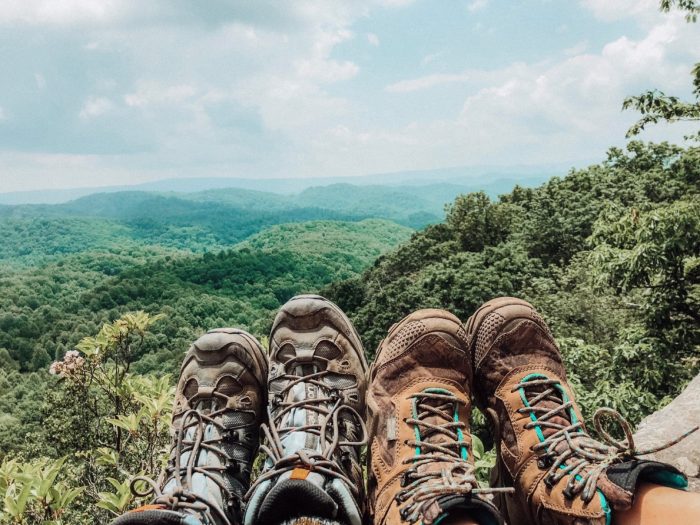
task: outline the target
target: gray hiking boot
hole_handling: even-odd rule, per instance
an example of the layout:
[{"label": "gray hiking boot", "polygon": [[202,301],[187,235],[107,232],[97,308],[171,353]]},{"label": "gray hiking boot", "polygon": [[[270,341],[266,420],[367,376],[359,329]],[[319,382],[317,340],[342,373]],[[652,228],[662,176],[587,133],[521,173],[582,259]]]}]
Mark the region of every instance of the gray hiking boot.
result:
[{"label": "gray hiking boot", "polygon": [[305,295],[293,298],[282,307],[274,322],[270,337],[270,374],[268,383],[269,423],[263,426],[266,442],[261,448],[266,457],[262,472],[247,495],[245,525],[273,525],[296,515],[338,520],[349,525],[362,524],[364,491],[360,461],[360,448],[366,442],[364,422],[367,366],[360,338],[346,315],[334,304],[318,296]]},{"label": "gray hiking boot", "polygon": [[172,426],[172,444],[168,465],[157,482],[146,478],[136,478],[148,485],[153,496],[152,503],[119,517],[111,525],[231,525],[241,523],[241,502],[249,483],[252,464],[258,449],[259,426],[263,420],[266,394],[264,386],[268,371],[267,361],[262,348],[255,338],[240,329],[217,329],[209,332],[195,341],[187,353],[182,366],[175,397]]}]

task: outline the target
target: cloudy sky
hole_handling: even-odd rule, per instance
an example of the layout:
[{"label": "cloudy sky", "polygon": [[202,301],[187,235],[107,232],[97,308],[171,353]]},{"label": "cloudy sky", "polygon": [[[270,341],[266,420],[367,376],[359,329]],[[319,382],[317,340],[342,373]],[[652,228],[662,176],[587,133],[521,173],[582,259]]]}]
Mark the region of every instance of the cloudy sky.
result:
[{"label": "cloudy sky", "polygon": [[[654,86],[682,96],[689,93],[691,63],[700,60],[700,26],[685,24],[682,15],[661,15],[656,0],[452,0],[291,0],[3,0],[0,4],[0,191],[134,183],[170,177],[225,176],[255,177],[352,175],[456,166],[581,165],[601,159],[609,146],[624,144],[624,132],[637,115],[619,110],[624,97]],[[679,140],[689,129],[677,126],[655,128],[643,138]]]}]

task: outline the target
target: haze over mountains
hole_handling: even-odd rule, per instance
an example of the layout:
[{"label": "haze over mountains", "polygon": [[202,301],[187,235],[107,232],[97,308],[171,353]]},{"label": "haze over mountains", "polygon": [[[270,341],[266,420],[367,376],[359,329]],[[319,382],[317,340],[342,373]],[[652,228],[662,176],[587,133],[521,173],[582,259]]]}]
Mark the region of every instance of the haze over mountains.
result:
[{"label": "haze over mountains", "polygon": [[[443,220],[446,206],[458,195],[483,189],[492,197],[509,192],[516,183],[515,179],[473,180],[468,183],[425,183],[385,185],[359,185],[339,183],[333,178],[334,184],[308,187],[297,193],[281,193],[305,182],[290,180],[275,188],[277,192],[234,187],[210,189],[189,193],[170,191],[120,191],[96,193],[56,204],[32,204],[0,205],[0,233],[4,240],[0,249],[0,262],[9,260],[24,264],[88,250],[108,250],[135,247],[151,249],[156,247],[193,252],[215,251],[228,248],[267,228],[280,224],[322,220],[358,222],[367,219],[381,219],[390,221],[396,226],[418,229]],[[207,186],[209,179],[165,181],[154,187],[184,189],[189,184]],[[544,177],[519,179],[517,183],[533,187]],[[247,181],[267,188],[271,181]],[[233,184],[241,180],[229,179]],[[218,179],[211,184],[223,182]]]},{"label": "haze over mountains", "polygon": [[540,167],[524,166],[516,166],[505,168],[483,167],[461,167],[379,174],[350,177],[276,178],[272,179],[223,177],[209,178],[180,178],[166,179],[134,185],[48,189],[0,193],[0,204],[10,205],[27,204],[58,204],[96,193],[110,193],[126,191],[170,192],[189,193],[224,188],[236,188],[280,194],[292,194],[299,193],[311,187],[338,184],[349,184],[358,186],[377,185],[406,187],[436,184],[444,184],[462,186],[469,190],[482,189],[490,192],[501,193],[509,191],[516,182],[526,186],[535,186],[556,175],[564,175],[571,166],[565,165],[553,165]]}]

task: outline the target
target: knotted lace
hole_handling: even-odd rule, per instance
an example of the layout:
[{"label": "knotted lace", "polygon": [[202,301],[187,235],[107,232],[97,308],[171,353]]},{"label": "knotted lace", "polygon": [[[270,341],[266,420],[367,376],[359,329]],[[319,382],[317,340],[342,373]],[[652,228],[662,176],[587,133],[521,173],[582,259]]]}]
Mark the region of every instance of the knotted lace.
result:
[{"label": "knotted lace", "polygon": [[404,442],[416,449],[416,457],[403,459],[403,463],[412,465],[403,475],[401,482],[402,490],[394,497],[399,504],[405,503],[400,509],[400,514],[403,520],[412,523],[420,520],[427,525],[439,517],[433,516],[427,512],[438,497],[447,496],[502,492],[512,492],[512,489],[494,488],[479,488],[473,463],[469,461],[467,445],[463,438],[468,425],[458,418],[459,407],[467,403],[463,400],[458,398],[446,389],[427,389],[408,397],[413,400],[413,417],[404,420],[405,424],[412,425],[417,439]]},{"label": "knotted lace", "polygon": [[[286,385],[275,397],[272,403],[278,412],[274,416],[268,405],[268,422],[260,426],[266,440],[260,449],[272,462],[272,466],[257,478],[246,495],[247,501],[258,485],[266,480],[297,468],[303,468],[339,479],[346,483],[356,498],[360,495],[360,490],[353,481],[348,478],[336,455],[340,447],[361,447],[367,443],[366,428],[363,419],[355,409],[348,405],[339,389],[333,388],[322,380],[331,373],[327,369],[304,375],[286,373],[274,379],[289,381]],[[319,436],[321,451],[299,450],[287,455],[282,440],[289,432],[304,432]],[[285,425],[284,420],[294,410],[302,410],[316,412],[318,423],[295,426]],[[306,396],[298,401],[284,401],[292,389],[298,384],[312,385],[325,394],[317,397]],[[360,434],[356,440],[343,439],[340,416],[344,413],[360,425]],[[285,364],[293,370],[298,358],[293,357]],[[351,425],[345,425],[345,433],[351,433]]]},{"label": "knotted lace", "polygon": [[[533,452],[540,454],[538,464],[542,468],[549,467],[544,479],[549,486],[553,486],[568,475],[569,479],[563,493],[570,499],[579,495],[587,503],[594,497],[601,474],[611,465],[633,459],[671,447],[698,430],[697,426],[676,438],[656,447],[640,450],[635,447],[631,425],[615,410],[608,408],[597,409],[592,421],[603,442],[592,439],[585,431],[582,422],[578,420],[573,410],[573,403],[565,394],[559,381],[537,375],[542,378],[524,381],[512,389],[513,393],[519,390],[526,405],[517,412],[531,416],[532,421],[525,425],[526,429],[538,428],[540,442],[532,447]],[[626,439],[616,440],[603,427],[603,420],[606,416],[611,419],[623,430]],[[554,431],[546,436],[542,429],[550,429]]]},{"label": "knotted lace", "polygon": [[[183,413],[180,424],[176,431],[174,450],[174,465],[169,466],[165,472],[165,483],[159,484],[151,478],[140,476],[134,478],[130,486],[132,493],[137,497],[155,496],[152,503],[156,505],[162,505],[170,510],[194,513],[205,520],[205,525],[234,525],[225,511],[218,503],[205,495],[193,491],[193,475],[197,473],[201,474],[218,485],[224,495],[229,492],[220,474],[226,470],[226,466],[196,465],[201,451],[207,451],[222,456],[221,438],[205,439],[205,427],[211,424],[220,430],[219,435],[223,435],[225,428],[214,418],[223,413],[225,409],[208,414],[192,409]],[[175,479],[175,488],[164,493],[161,487],[165,487]],[[138,487],[139,482],[145,483],[148,489],[141,491]],[[182,465],[182,456],[188,452],[186,465]],[[187,437],[189,428],[194,428],[192,439]]]}]

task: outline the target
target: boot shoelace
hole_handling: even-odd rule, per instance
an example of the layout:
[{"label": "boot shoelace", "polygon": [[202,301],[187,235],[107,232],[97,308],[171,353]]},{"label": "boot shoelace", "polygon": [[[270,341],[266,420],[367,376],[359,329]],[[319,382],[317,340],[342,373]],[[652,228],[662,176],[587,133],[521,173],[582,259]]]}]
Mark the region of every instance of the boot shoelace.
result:
[{"label": "boot shoelace", "polygon": [[[594,426],[601,437],[602,443],[591,438],[586,432],[573,411],[573,402],[566,396],[559,381],[537,375],[543,379],[525,380],[511,390],[515,392],[519,390],[526,407],[517,411],[522,414],[528,414],[532,421],[524,425],[526,429],[536,429],[541,442],[532,447],[533,452],[541,454],[537,464],[542,468],[549,468],[544,480],[547,485],[553,486],[566,476],[570,476],[563,494],[571,500],[579,494],[585,503],[591,501],[596,492],[598,479],[608,466],[666,449],[676,444],[698,430],[697,426],[676,438],[656,447],[640,450],[636,448],[630,423],[616,410],[608,408],[598,409],[593,417]],[[603,429],[603,420],[606,416],[611,419],[624,431],[625,439],[617,440]],[[554,403],[553,408],[536,406],[543,401]],[[551,420],[556,417],[562,418],[570,424],[566,425]],[[548,436],[543,435],[542,428],[555,430]],[[529,389],[534,397],[528,398],[525,393]]]},{"label": "boot shoelace", "polygon": [[[305,375],[286,373],[274,379],[290,381],[275,397],[283,400],[295,385],[303,384],[316,386],[318,392],[329,391],[329,395],[310,397],[294,402],[276,401],[275,406],[281,409],[274,417],[268,405],[268,423],[262,423],[261,429],[265,437],[265,443],[259,449],[273,461],[272,468],[258,476],[244,498],[248,500],[258,485],[264,481],[296,468],[303,468],[340,479],[346,483],[356,498],[360,495],[360,489],[345,474],[342,467],[334,457],[339,447],[359,447],[367,444],[366,429],[363,419],[355,409],[345,403],[342,394],[321,380],[331,372],[324,370]],[[324,450],[317,452],[302,450],[289,454],[285,453],[282,439],[288,432],[305,432],[319,436],[319,441]],[[298,426],[284,426],[284,417],[296,408],[314,412],[318,415],[318,423]],[[340,417],[344,412],[359,423],[361,431],[357,440],[341,440]],[[296,363],[297,358],[292,358],[285,364],[289,367]]]},{"label": "boot shoelace", "polygon": [[[406,503],[400,509],[401,518],[411,524],[420,520],[427,525],[436,521],[440,516],[430,516],[428,512],[436,499],[442,496],[462,495],[466,496],[483,493],[512,492],[509,488],[479,488],[474,466],[469,460],[467,444],[463,439],[467,424],[458,418],[459,407],[466,403],[447,390],[432,388],[409,396],[413,401],[413,417],[404,419],[404,423],[413,426],[416,440],[406,440],[404,444],[415,447],[416,457],[403,459],[403,463],[412,465],[403,475],[401,482],[402,489],[394,498],[399,504]],[[424,471],[435,463],[446,463],[438,470]],[[435,424],[425,419],[435,416],[440,422]],[[447,438],[436,442],[433,437]]]},{"label": "boot shoelace", "polygon": [[[130,486],[132,493],[137,497],[154,496],[152,504],[165,506],[169,510],[191,512],[196,513],[205,519],[205,525],[234,525],[227,513],[217,502],[192,490],[194,474],[199,473],[219,486],[223,495],[228,492],[221,475],[227,469],[225,460],[223,466],[196,465],[200,452],[206,451],[222,456],[222,449],[216,446],[221,442],[221,438],[205,439],[205,426],[210,425],[217,427],[222,435],[226,431],[215,418],[225,412],[226,408],[207,414],[191,408],[182,414],[180,426],[176,430],[176,440],[174,448],[175,461],[173,466],[167,467],[164,482],[160,485],[152,479],[144,476],[134,477]],[[174,490],[163,493],[162,488],[174,479],[176,483]],[[148,485],[145,491],[140,491],[137,486],[140,481]],[[195,430],[194,435],[191,439],[185,436],[192,426]],[[186,465],[181,464],[182,456],[189,452]],[[231,508],[237,503],[232,501]]]}]

